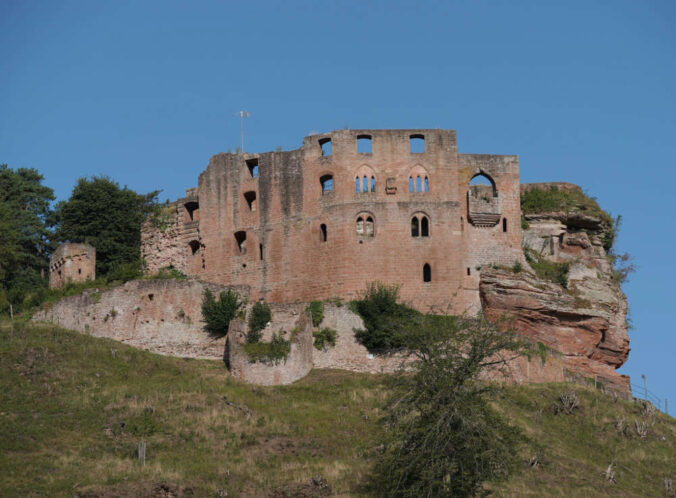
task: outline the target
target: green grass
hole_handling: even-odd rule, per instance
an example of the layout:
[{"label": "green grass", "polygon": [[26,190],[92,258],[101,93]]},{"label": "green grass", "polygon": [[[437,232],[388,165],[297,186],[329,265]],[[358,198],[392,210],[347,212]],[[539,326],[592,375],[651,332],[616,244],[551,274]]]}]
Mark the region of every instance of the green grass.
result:
[{"label": "green grass", "polygon": [[[255,387],[231,378],[220,361],[192,360],[155,355],[114,342],[48,326],[20,325],[13,327],[2,321],[0,331],[0,496],[72,496],[92,491],[122,496],[150,496],[152,488],[163,482],[183,496],[215,496],[220,489],[232,496],[265,496],[281,486],[307,482],[312,476],[323,475],[338,496],[360,496],[382,429],[378,422],[385,393],[384,377],[329,370],[314,370],[308,377],[290,386]],[[495,405],[530,436],[521,472],[495,490],[497,496],[664,496],[664,477],[675,478],[676,426],[673,420],[659,413],[644,440],[632,430],[634,419],[642,418],[640,405],[614,400],[589,388],[554,383],[550,385],[504,388]],[[572,389],[579,394],[581,407],[572,415],[555,414],[551,408],[561,392]],[[607,483],[601,474],[612,460],[617,465],[616,484]],[[139,466],[135,452],[139,441],[147,442],[146,467]],[[624,434],[615,430],[615,422],[622,416],[631,427]],[[539,451],[542,463],[533,469],[526,462]]]},{"label": "green grass", "polygon": [[580,212],[600,219],[610,226],[614,223],[611,216],[601,208],[595,198],[588,196],[580,188],[570,189],[560,189],[556,186],[552,186],[548,189],[538,188],[531,188],[526,192],[521,194],[521,206],[523,214],[530,214],[561,211],[566,213],[573,212]]}]

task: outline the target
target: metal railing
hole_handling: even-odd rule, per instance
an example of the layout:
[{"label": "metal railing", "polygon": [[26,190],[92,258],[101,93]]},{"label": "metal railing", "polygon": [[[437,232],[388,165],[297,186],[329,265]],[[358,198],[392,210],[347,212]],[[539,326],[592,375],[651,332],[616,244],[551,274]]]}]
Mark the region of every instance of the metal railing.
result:
[{"label": "metal railing", "polygon": [[631,383],[630,385],[634,398],[645,400],[650,402],[659,410],[667,414],[668,414],[668,408],[667,401],[665,398],[664,400],[651,391],[647,389],[646,384],[642,385]]}]

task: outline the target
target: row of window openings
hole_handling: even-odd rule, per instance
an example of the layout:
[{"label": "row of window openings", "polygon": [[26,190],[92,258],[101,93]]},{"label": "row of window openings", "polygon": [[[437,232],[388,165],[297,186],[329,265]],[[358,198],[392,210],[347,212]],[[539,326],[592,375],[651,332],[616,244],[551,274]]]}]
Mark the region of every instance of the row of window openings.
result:
[{"label": "row of window openings", "polygon": [[[363,177],[355,176],[355,193],[360,193],[375,192],[376,186],[376,181],[374,176],[369,177],[365,174]],[[409,178],[409,192],[429,192],[429,180],[427,176],[424,177],[418,176],[414,179],[411,175]],[[334,183],[332,175],[325,175],[320,178],[322,193],[332,192],[334,188]]]},{"label": "row of window openings", "polygon": [[[429,237],[429,220],[427,216],[414,216],[411,221],[411,237]],[[359,236],[374,237],[374,219],[370,216],[365,217],[359,216],[356,221],[356,231]],[[246,254],[246,231],[239,231],[234,234],[240,254]],[[320,241],[327,242],[328,237],[327,224],[320,224]],[[193,255],[196,254],[200,246],[198,241],[191,241],[189,244]],[[259,244],[260,254],[260,259],[263,260],[263,245]],[[507,232],[507,223],[505,218],[503,218],[503,231]]]},{"label": "row of window openings", "polygon": [[[415,215],[411,220],[411,237],[428,237],[430,223],[428,217],[423,215],[419,217]],[[373,237],[375,233],[374,226],[374,219],[370,216],[365,217],[359,216],[356,221],[356,233],[361,236]],[[240,253],[243,254],[246,252],[246,232],[240,231],[235,233],[235,237]],[[326,224],[320,224],[320,238],[322,242],[327,242],[327,228]],[[193,255],[198,252],[200,245],[198,241],[191,241],[189,244]],[[507,220],[503,217],[502,224],[502,231],[507,233]],[[252,206],[250,202],[251,211],[255,211],[255,196]],[[461,228],[464,228],[464,222],[461,216]],[[262,250],[262,244],[261,247],[261,260],[263,259]]]},{"label": "row of window openings", "polygon": [[[365,221],[361,216],[357,220],[357,232],[366,233],[366,235],[373,235],[373,221],[372,217],[367,217]],[[234,234],[238,249],[241,255],[246,254],[246,232],[240,231]],[[430,265],[426,263],[423,267],[423,282],[431,282],[431,269]],[[326,224],[320,224],[320,237],[323,242],[327,242],[327,228]],[[189,243],[193,255],[197,254],[200,248],[200,243],[194,240]],[[428,222],[426,217],[422,217],[422,236],[426,236],[426,229]],[[264,259],[264,247],[262,243],[259,246],[259,257],[262,262]],[[472,275],[469,266],[466,271],[468,276]],[[414,237],[414,230],[415,228],[412,221],[412,234]],[[414,222],[417,222],[417,217],[414,217]],[[59,275],[62,273],[59,270]]]},{"label": "row of window openings", "polygon": [[[410,153],[420,154],[425,152],[425,140],[424,135],[418,134],[414,134],[409,137],[409,149]],[[372,154],[372,137],[369,135],[357,135],[357,152],[364,154]],[[321,155],[325,157],[332,155],[331,138],[324,138],[319,140],[319,144],[321,149]]]}]

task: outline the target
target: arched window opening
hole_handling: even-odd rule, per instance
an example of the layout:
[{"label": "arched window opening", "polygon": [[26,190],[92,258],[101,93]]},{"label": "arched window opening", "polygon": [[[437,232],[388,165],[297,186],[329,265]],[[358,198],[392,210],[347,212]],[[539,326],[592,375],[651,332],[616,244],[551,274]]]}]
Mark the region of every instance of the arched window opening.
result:
[{"label": "arched window opening", "polygon": [[413,217],[411,221],[411,236],[414,237],[418,237],[419,235],[419,221],[417,217]]},{"label": "arched window opening", "polygon": [[189,201],[191,202],[186,202],[184,206],[186,210],[188,217],[190,221],[194,221],[199,219],[198,215],[199,213],[199,206],[198,202],[194,201]]},{"label": "arched window opening", "polygon": [[256,211],[256,192],[254,191],[249,191],[243,194],[246,201],[250,211]]},{"label": "arched window opening", "polygon": [[358,135],[357,140],[357,153],[370,154],[372,153],[372,137],[369,135]]},{"label": "arched window opening", "polygon": [[246,253],[246,232],[244,231],[239,231],[234,233],[234,235],[237,246],[238,249],[240,254],[242,254],[242,255]]},{"label": "arched window opening", "polygon": [[368,213],[362,213],[357,216],[356,222],[356,232],[360,239],[364,237],[374,237],[375,233],[375,222],[373,216]]},{"label": "arched window opening", "polygon": [[371,186],[370,190],[371,192],[375,192],[375,178],[373,175],[371,178]]},{"label": "arched window opening", "polygon": [[323,138],[318,141],[319,144],[321,149],[321,155],[324,156],[330,156],[332,152],[331,143],[331,139],[329,138]]},{"label": "arched window opening", "polygon": [[416,192],[420,192],[422,191],[421,184],[421,178],[422,177],[418,176],[416,178]]},{"label": "arched window opening", "polygon": [[374,223],[373,218],[369,216],[369,217],[366,218],[365,230],[365,236],[369,237],[373,237],[374,235]]},{"label": "arched window opening", "polygon": [[424,180],[424,192],[429,192],[429,182],[428,177],[425,177]]},{"label": "arched window opening", "polygon": [[470,184],[470,190],[471,194],[475,197],[485,197],[488,202],[491,196],[493,197],[497,197],[497,192],[496,187],[492,179],[487,176],[483,174],[478,174],[471,179]]},{"label": "arched window opening", "polygon": [[368,178],[367,176],[363,176],[362,187],[362,192],[367,193],[368,191]]},{"label": "arched window opening", "polygon": [[331,174],[327,174],[320,177],[320,182],[322,190],[323,195],[329,192],[332,192],[334,187],[334,182],[333,177]]},{"label": "arched window opening", "polygon": [[189,242],[189,246],[191,251],[191,254],[194,255],[198,253],[200,246],[200,245],[199,241],[195,240],[193,240]]},{"label": "arched window opening", "polygon": [[424,237],[428,237],[429,235],[429,221],[427,217],[422,215],[421,220],[421,236]]},{"label": "arched window opening", "polygon": [[424,135],[420,134],[415,134],[410,136],[410,153],[425,153],[425,140]]},{"label": "arched window opening", "polygon": [[356,177],[355,180],[355,191],[356,193],[360,193],[360,181],[359,177]]},{"label": "arched window opening", "polygon": [[503,218],[503,221],[502,226],[503,232],[507,232],[507,222],[506,218]]},{"label": "arched window opening", "polygon": [[414,192],[414,182],[412,177],[409,177],[409,192]]},{"label": "arched window opening", "polygon": [[431,267],[430,265],[426,263],[423,267],[423,281],[426,282],[431,282]]},{"label": "arched window opening", "polygon": [[320,241],[322,242],[326,242],[327,240],[327,228],[326,224],[321,224],[320,227]]},{"label": "arched window opening", "polygon": [[256,158],[252,159],[246,160],[246,164],[250,174],[252,178],[257,178],[259,175],[259,162],[258,158]]},{"label": "arched window opening", "polygon": [[263,244],[259,244],[259,257],[262,262],[264,259],[264,251]]}]

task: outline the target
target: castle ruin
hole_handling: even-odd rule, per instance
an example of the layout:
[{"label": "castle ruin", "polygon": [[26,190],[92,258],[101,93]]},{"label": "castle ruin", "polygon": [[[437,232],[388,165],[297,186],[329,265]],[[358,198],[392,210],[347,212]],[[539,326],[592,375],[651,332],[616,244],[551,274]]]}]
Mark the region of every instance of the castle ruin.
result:
[{"label": "castle ruin", "polygon": [[96,249],[89,244],[77,243],[63,243],[52,254],[50,258],[49,273],[49,285],[50,289],[60,288],[70,282],[79,283],[95,279]]},{"label": "castle ruin", "polygon": [[[205,171],[200,174],[198,188],[188,189],[186,197],[173,203],[167,226],[160,228],[146,225],[142,235],[142,255],[151,273],[170,265],[187,274],[214,284],[248,286],[250,299],[286,303],[333,298],[354,299],[371,280],[400,284],[400,296],[418,309],[458,313],[480,309],[479,286],[481,267],[492,264],[510,265],[522,260],[519,164],[516,155],[459,154],[454,130],[344,130],[308,136],[299,150],[248,154],[218,154],[212,157]],[[485,177],[486,185],[470,186],[475,177]]]}]

